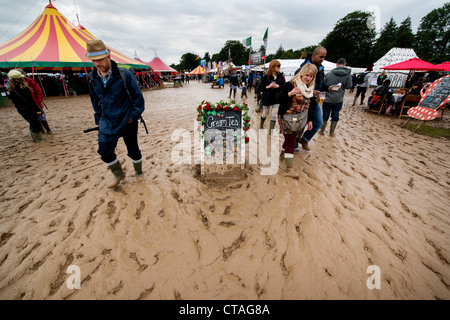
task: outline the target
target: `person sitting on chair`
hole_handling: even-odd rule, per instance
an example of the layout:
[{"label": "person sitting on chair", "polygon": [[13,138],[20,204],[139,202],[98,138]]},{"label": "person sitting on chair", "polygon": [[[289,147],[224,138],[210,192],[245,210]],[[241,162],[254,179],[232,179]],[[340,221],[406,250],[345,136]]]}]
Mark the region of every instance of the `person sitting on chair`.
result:
[{"label": "person sitting on chair", "polygon": [[[378,105],[378,103],[382,103],[384,102],[380,99],[385,95],[386,95],[387,105],[390,106],[394,105],[393,93],[394,91],[390,86],[391,80],[387,79],[383,81],[383,84],[374,89],[374,90],[371,97],[370,96],[368,102],[370,107],[371,106]],[[375,98],[377,96],[380,98]]]}]

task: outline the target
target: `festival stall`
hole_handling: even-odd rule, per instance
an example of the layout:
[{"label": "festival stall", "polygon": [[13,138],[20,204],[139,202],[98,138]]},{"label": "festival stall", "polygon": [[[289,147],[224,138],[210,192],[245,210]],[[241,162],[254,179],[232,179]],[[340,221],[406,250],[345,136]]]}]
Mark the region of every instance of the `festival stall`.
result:
[{"label": "festival stall", "polygon": [[179,72],[166,64],[158,57],[156,57],[147,64],[152,68],[152,70],[160,76],[174,76],[178,75]]}]

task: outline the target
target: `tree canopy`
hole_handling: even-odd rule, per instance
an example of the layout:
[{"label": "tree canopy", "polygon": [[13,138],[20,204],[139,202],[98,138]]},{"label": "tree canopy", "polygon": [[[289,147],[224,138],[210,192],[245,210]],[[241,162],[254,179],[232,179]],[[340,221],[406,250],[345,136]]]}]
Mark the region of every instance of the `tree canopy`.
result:
[{"label": "tree canopy", "polygon": [[372,59],[372,49],[376,34],[375,28],[370,23],[372,17],[371,13],[359,11],[354,11],[338,21],[334,28],[323,40],[320,44],[327,49],[327,60],[336,61],[340,58],[345,58],[348,64],[354,66],[366,66],[373,62]]}]

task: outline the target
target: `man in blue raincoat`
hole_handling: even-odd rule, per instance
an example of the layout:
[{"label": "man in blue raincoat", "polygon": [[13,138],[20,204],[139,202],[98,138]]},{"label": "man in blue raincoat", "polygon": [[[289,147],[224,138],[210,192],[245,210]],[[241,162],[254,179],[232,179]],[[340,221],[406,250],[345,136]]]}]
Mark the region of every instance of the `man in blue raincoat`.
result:
[{"label": "man in blue raincoat", "polygon": [[142,156],[138,144],[138,122],[145,108],[145,102],[138,84],[131,72],[126,69],[122,70],[124,77],[123,79],[116,62],[110,58],[110,51],[101,40],[89,40],[86,45],[87,51],[85,58],[93,61],[94,68],[89,75],[89,90],[94,112],[95,124],[99,127],[98,142],[99,147],[98,152],[103,160],[114,175],[112,182],[108,184],[108,188],[115,188],[126,176],[115,153],[118,140],[122,137],[127,148],[127,154],[132,160],[135,171],[136,177],[142,177]]}]

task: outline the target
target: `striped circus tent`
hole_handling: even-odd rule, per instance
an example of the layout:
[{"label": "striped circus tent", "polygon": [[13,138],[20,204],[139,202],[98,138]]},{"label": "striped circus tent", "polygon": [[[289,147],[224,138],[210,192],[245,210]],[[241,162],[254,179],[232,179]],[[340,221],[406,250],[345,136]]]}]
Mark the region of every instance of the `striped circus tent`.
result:
[{"label": "striped circus tent", "polygon": [[199,65],[199,66],[189,73],[189,75],[194,75],[205,74],[206,72],[203,67]]},{"label": "striped circus tent", "polygon": [[[69,21],[53,6],[51,0],[44,10],[28,28],[12,39],[0,45],[0,68],[33,68],[38,70],[53,71],[80,71],[86,68],[93,68],[93,62],[84,58],[86,51],[86,41],[96,38],[81,26],[78,27]],[[147,64],[142,64],[131,58],[112,48],[105,43],[111,51],[111,58],[119,64],[128,65],[136,69],[149,69]]]}]

